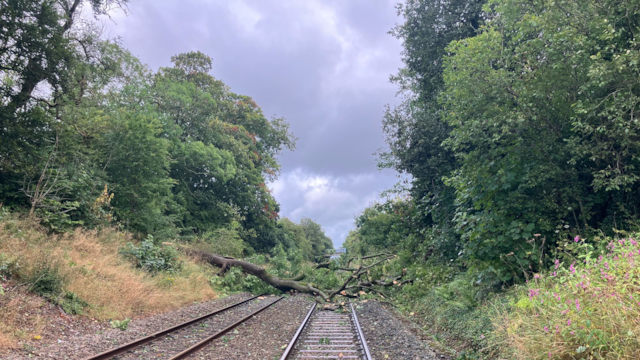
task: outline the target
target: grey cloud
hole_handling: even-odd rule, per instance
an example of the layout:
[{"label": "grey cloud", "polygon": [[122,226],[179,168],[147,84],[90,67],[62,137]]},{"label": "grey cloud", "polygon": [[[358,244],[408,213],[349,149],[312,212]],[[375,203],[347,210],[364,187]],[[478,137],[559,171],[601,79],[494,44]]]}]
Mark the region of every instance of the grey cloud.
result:
[{"label": "grey cloud", "polygon": [[356,214],[367,206],[377,200],[381,185],[392,185],[396,180],[395,174],[390,171],[371,173],[338,177],[327,174],[322,175],[312,173],[306,169],[297,169],[283,174],[271,187],[276,198],[281,202],[282,212],[294,221],[298,221],[303,217],[310,217],[322,224],[327,234],[333,239],[336,246],[340,246],[351,228]]}]

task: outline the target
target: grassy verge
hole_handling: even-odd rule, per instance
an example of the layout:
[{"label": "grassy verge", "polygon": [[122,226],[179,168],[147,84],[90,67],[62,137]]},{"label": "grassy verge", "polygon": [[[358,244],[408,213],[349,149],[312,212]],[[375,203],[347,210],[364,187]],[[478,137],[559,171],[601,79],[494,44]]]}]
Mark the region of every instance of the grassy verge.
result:
[{"label": "grassy verge", "polygon": [[[577,237],[563,245],[552,268],[542,274],[535,274],[527,283],[514,286],[503,291],[481,294],[472,277],[465,273],[449,274],[450,278],[438,278],[443,284],[419,281],[397,290],[393,295],[394,301],[405,314],[423,327],[433,339],[433,344],[460,359],[524,360],[551,359],[561,360],[584,359],[640,359],[640,265],[640,233],[619,238],[598,238],[588,241]],[[423,268],[423,272],[434,273],[440,270],[436,267]]]},{"label": "grassy verge", "polygon": [[526,285],[516,287],[512,293],[515,300],[494,318],[496,343],[503,344],[504,359],[640,359],[640,252],[640,244],[636,240],[639,234],[635,236],[622,239],[604,239],[599,242],[607,249],[600,251],[576,237],[572,252],[578,256],[569,256],[556,260],[554,268],[548,273],[538,275]]},{"label": "grassy verge", "polygon": [[[11,285],[11,291],[19,291],[41,295],[28,301],[37,302],[43,297],[61,306],[68,313],[81,314],[99,320],[131,318],[171,310],[193,302],[216,298],[218,293],[212,289],[210,281],[213,271],[210,267],[196,263],[189,258],[181,257],[182,268],[172,273],[161,272],[152,274],[142,269],[135,268],[129,260],[119,252],[130,239],[129,235],[109,228],[99,232],[81,230],[57,236],[48,236],[35,223],[15,218],[5,213],[0,221],[0,274],[5,285]],[[33,336],[38,328],[37,324],[18,321],[10,303],[0,313],[0,347],[11,347],[17,340]],[[0,296],[9,297],[8,293]]]}]

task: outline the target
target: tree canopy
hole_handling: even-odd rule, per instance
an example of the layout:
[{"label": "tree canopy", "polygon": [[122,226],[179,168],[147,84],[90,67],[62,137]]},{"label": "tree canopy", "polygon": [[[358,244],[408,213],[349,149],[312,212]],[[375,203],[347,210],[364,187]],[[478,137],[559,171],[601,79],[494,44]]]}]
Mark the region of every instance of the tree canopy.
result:
[{"label": "tree canopy", "polygon": [[144,236],[151,234],[157,240],[178,238],[188,241],[203,237],[209,239],[220,237],[220,228],[236,233],[250,251],[268,251],[279,244],[300,248],[311,259],[332,245],[314,221],[298,225],[279,219],[279,205],[268,190],[267,183],[276,179],[280,169],[278,153],[295,148],[295,140],[284,118],[267,118],[251,97],[234,93],[226,84],[210,75],[213,59],[198,51],[174,55],[170,65],[153,72],[116,42],[102,38],[95,22],[81,15],[83,6],[90,6],[95,15],[104,14],[115,7],[126,9],[125,0],[100,0],[85,2],[78,0],[44,0],[31,2],[3,0],[0,39],[0,69],[3,79],[0,91],[0,203],[15,209],[27,208],[55,232],[79,225],[93,227],[113,223]]},{"label": "tree canopy", "polygon": [[[422,248],[445,261],[456,259],[467,266],[473,263],[497,272],[502,280],[521,279],[549,264],[549,255],[570,236],[613,232],[634,228],[638,217],[638,133],[636,115],[638,67],[637,22],[640,3],[614,0],[600,1],[492,0],[488,2],[468,0],[408,0],[397,8],[406,21],[392,30],[392,34],[403,41],[405,66],[392,80],[398,84],[404,100],[399,106],[387,110],[382,123],[389,150],[380,154],[379,165],[412,175],[409,190],[412,216],[408,218],[412,236],[403,236],[406,242],[417,241],[423,243]],[[393,205],[377,205],[364,212],[357,224],[357,238],[376,246],[394,246],[404,242],[381,234],[391,227],[384,225]]]}]

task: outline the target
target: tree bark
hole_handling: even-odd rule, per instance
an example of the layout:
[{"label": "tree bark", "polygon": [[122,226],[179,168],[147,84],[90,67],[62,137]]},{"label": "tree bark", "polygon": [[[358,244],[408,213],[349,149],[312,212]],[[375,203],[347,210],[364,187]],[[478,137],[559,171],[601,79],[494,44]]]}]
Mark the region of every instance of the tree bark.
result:
[{"label": "tree bark", "polygon": [[257,277],[263,281],[281,291],[287,291],[294,290],[303,293],[308,293],[320,296],[327,301],[327,295],[322,291],[314,287],[309,283],[300,282],[295,280],[281,279],[268,273],[265,269],[250,263],[232,258],[209,253],[199,250],[185,249],[186,253],[200,258],[212,265],[221,268],[221,274],[233,267],[239,267],[246,273]]},{"label": "tree bark", "polygon": [[[185,247],[181,247],[186,254],[196,257],[205,261],[211,265],[220,268],[220,274],[222,275],[232,267],[237,267],[241,268],[243,272],[257,277],[266,283],[283,292],[294,290],[302,293],[306,293],[321,297],[325,301],[331,302],[337,295],[348,297],[357,297],[361,294],[363,290],[380,294],[373,286],[389,287],[394,285],[401,286],[406,283],[410,283],[414,280],[399,281],[406,275],[406,268],[399,276],[387,279],[388,281],[367,279],[369,281],[360,281],[361,276],[367,274],[367,271],[372,268],[396,257],[396,255],[385,254],[381,254],[365,257],[369,259],[386,255],[386,257],[378,260],[371,264],[366,266],[362,264],[357,268],[347,268],[343,270],[352,272],[338,289],[334,290],[321,290],[313,286],[313,284],[299,281],[304,277],[303,274],[297,276],[291,279],[281,279],[269,273],[266,269],[248,262],[203,251]],[[354,281],[358,281],[355,285],[351,285]],[[355,293],[349,293],[348,291],[355,291]]]}]

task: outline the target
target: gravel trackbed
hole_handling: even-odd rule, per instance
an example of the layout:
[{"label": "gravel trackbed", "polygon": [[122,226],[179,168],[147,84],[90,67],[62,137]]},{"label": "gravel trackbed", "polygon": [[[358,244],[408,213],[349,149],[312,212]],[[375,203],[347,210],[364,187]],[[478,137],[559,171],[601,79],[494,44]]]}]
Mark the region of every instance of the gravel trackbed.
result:
[{"label": "gravel trackbed", "polygon": [[[83,359],[164,329],[249,298],[251,294],[241,293],[221,299],[196,304],[170,312],[131,321],[126,331],[111,329],[106,323],[85,325],[82,321],[75,322],[73,335],[47,341],[32,341],[22,344],[23,348],[8,354],[2,354],[0,358],[9,360],[36,359]],[[209,344],[189,359],[232,360],[278,360],[289,342],[314,302],[312,297],[304,295],[287,296]],[[374,360],[436,360],[436,355],[412,333],[408,326],[381,303],[374,301],[363,301],[355,304],[357,315]],[[152,342],[134,352],[121,355],[116,359],[165,359],[251,312],[278,299],[274,296],[266,296],[230,310],[194,326],[182,330],[166,338]]]},{"label": "gravel trackbed", "polygon": [[368,301],[366,302],[359,302],[356,308],[356,312],[373,359],[378,360],[392,359],[393,360],[435,360],[437,355],[418,339],[402,321],[395,317],[393,313],[380,303],[375,301]]}]

